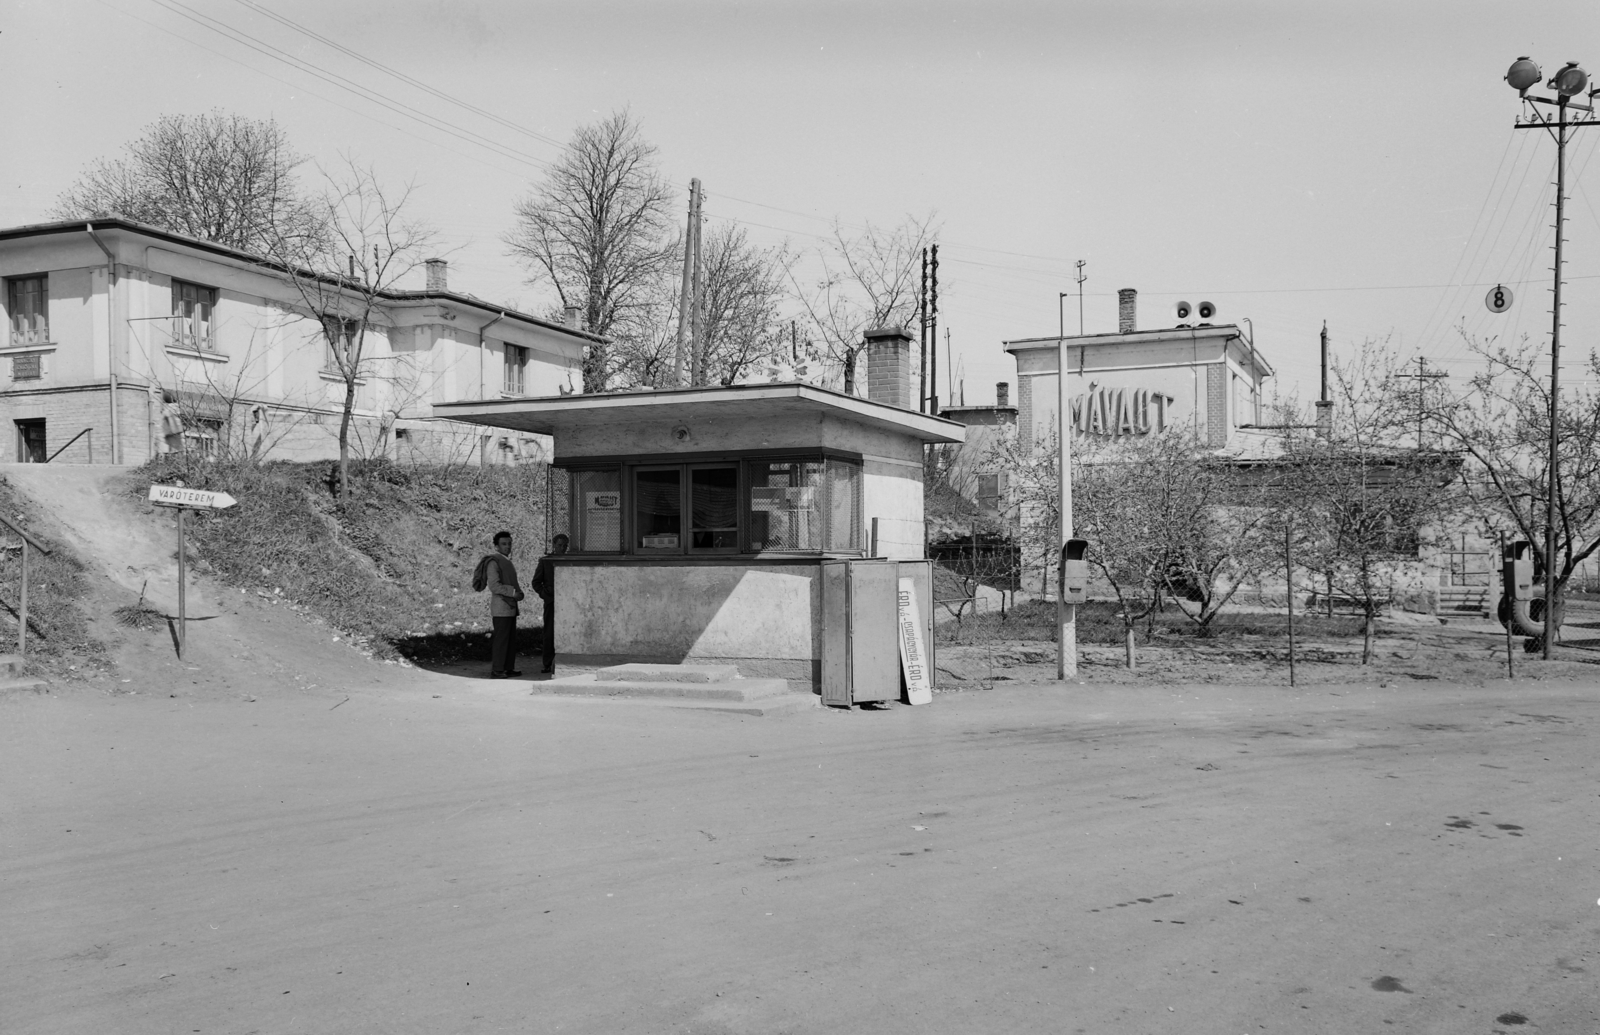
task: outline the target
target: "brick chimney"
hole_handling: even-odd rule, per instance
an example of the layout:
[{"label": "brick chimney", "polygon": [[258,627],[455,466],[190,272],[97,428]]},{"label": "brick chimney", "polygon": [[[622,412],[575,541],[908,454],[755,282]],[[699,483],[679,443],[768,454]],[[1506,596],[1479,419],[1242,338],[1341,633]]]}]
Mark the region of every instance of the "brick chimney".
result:
[{"label": "brick chimney", "polygon": [[996,386],[996,406],[1001,408],[1009,406],[1009,382],[999,382]]},{"label": "brick chimney", "polygon": [[871,329],[865,332],[865,347],[867,370],[867,396],[869,400],[911,410],[910,346],[911,336],[900,326],[890,326]]},{"label": "brick chimney", "polygon": [[1316,424],[1315,433],[1318,438],[1327,439],[1331,437],[1333,422],[1333,402],[1324,400],[1320,400],[1315,403]]},{"label": "brick chimney", "polygon": [[566,326],[572,329],[577,330],[581,329],[581,317],[582,311],[581,307],[573,305],[564,306],[565,314],[565,322]]},{"label": "brick chimney", "polygon": [[443,292],[448,291],[447,280],[447,261],[439,258],[425,259],[426,277],[426,290],[432,292]]},{"label": "brick chimney", "polygon": [[1119,306],[1119,333],[1124,334],[1134,333],[1136,329],[1136,289],[1126,288],[1118,290]]}]

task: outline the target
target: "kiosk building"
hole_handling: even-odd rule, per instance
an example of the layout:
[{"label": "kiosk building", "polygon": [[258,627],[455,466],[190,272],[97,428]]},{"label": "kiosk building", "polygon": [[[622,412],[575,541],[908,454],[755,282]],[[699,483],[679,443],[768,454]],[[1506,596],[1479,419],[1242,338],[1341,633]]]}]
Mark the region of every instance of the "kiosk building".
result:
[{"label": "kiosk building", "polygon": [[436,409],[453,420],[549,436],[553,441],[549,532],[570,535],[570,553],[555,559],[556,650],[564,663],[596,664],[730,662],[745,676],[776,677],[822,692],[826,704],[888,699],[899,695],[895,594],[900,578],[913,578],[926,637],[931,642],[932,580],[924,549],[923,492],[924,446],[962,441],[962,425],[911,409],[910,336],[896,327],[867,333],[868,398],[862,398],[804,384],[765,384],[451,403]]}]

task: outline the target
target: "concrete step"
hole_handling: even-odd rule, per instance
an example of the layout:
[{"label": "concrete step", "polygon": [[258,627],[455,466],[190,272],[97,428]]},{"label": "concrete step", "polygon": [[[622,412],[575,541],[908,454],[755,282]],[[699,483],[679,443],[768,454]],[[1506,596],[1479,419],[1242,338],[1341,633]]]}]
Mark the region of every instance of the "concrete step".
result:
[{"label": "concrete step", "polygon": [[24,660],[24,656],[14,653],[0,654],[0,676],[17,673],[22,667]]},{"label": "concrete step", "polygon": [[28,677],[14,677],[12,678],[0,679],[0,694],[16,692],[37,692],[48,688],[46,680]]},{"label": "concrete step", "polygon": [[679,681],[648,679],[603,678],[607,673],[603,671],[552,679],[535,683],[535,693],[570,694],[594,696],[661,697],[705,700],[750,701],[779,696],[791,692],[787,680],[773,678],[748,679],[736,677],[715,682]]},{"label": "concrete step", "polygon": [[633,663],[606,667],[597,671],[594,675],[600,682],[616,682],[637,681],[657,683],[721,683],[740,679],[737,666],[725,664],[647,664]]},{"label": "concrete step", "polygon": [[696,712],[770,717],[788,715],[821,708],[820,697],[814,693],[797,692],[747,701],[673,697],[644,697],[605,694],[587,695],[568,693],[543,693],[540,688],[547,684],[536,683],[530,696],[546,698],[553,705],[557,702],[574,707],[602,707],[616,704],[631,709],[657,709],[663,712]]}]

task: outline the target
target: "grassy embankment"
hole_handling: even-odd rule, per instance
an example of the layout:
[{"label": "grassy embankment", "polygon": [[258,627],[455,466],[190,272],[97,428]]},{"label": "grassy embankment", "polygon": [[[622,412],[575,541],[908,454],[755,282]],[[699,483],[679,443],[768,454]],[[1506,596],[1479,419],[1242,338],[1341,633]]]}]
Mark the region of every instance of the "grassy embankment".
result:
[{"label": "grassy embankment", "polygon": [[[370,463],[352,466],[350,499],[342,504],[335,495],[335,465],[327,462],[308,464],[193,463],[180,460],[159,460],[132,473],[129,492],[142,495],[151,482],[182,478],[189,487],[227,492],[240,502],[232,508],[191,521],[190,549],[197,571],[302,612],[348,634],[357,646],[381,658],[402,658],[419,663],[488,659],[488,601],[469,586],[473,568],[498,530],[511,531],[524,587],[531,577],[545,531],[546,467],[437,467]],[[526,655],[537,650],[538,599],[530,592],[519,634],[519,651]]]},{"label": "grassy embankment", "polygon": [[[105,657],[105,646],[93,634],[83,602],[86,593],[85,566],[69,547],[35,531],[39,524],[29,504],[0,479],[0,512],[52,550],[47,556],[29,548],[28,625],[27,651],[30,663],[46,669],[97,664]],[[0,617],[0,654],[16,650],[22,543],[9,529],[0,528]]]}]

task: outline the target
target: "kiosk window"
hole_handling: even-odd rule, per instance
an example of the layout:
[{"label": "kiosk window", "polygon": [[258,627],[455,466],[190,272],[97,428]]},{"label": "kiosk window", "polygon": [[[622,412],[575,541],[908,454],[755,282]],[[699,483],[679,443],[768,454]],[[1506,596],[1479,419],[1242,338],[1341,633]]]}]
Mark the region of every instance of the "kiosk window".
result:
[{"label": "kiosk window", "polygon": [[829,515],[827,545],[828,551],[852,551],[861,549],[862,535],[862,468],[858,465],[830,458],[826,463],[826,470],[829,500]]},{"label": "kiosk window", "polygon": [[682,552],[683,471],[681,467],[665,468],[639,468],[634,470],[634,547],[640,552]]},{"label": "kiosk window", "polygon": [[622,548],[622,512],[619,470],[614,469],[572,471],[570,504],[572,516],[571,527],[575,533],[571,546],[578,552],[618,553]]},{"label": "kiosk window", "polygon": [[718,551],[733,552],[738,550],[738,469],[736,465],[693,467],[689,468],[690,508],[690,548],[695,551]]},{"label": "kiosk window", "polygon": [[823,490],[823,464],[815,461],[754,461],[750,465],[749,512],[749,549],[754,552],[767,551],[819,551],[823,549],[824,532],[819,497]]}]

